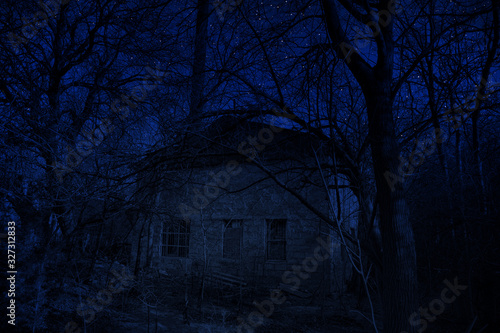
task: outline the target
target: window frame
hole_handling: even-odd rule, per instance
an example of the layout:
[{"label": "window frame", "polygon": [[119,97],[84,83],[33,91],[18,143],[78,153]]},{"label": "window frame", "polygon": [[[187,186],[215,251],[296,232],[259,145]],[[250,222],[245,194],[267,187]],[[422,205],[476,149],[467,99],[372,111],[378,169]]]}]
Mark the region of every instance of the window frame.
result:
[{"label": "window frame", "polygon": [[[286,261],[287,259],[287,219],[282,218],[278,219],[266,219],[266,238],[265,251],[266,261]],[[279,258],[270,258],[270,243],[283,243],[283,256]],[[272,224],[277,222],[283,224],[282,229],[283,227],[283,238],[271,239],[271,228]]]},{"label": "window frame", "polygon": [[[242,256],[243,240],[243,219],[227,219],[223,220],[223,228],[224,226],[222,237],[222,258],[226,260],[229,260],[240,261]],[[240,240],[239,245],[239,258],[230,258],[226,256],[226,233],[228,229],[232,229],[232,228],[236,229],[240,229],[239,240]],[[236,227],[232,227],[233,224],[237,224],[240,226]]]},{"label": "window frame", "polygon": [[[161,257],[180,258],[189,258],[190,231],[190,223],[181,219],[170,222],[167,224],[166,222],[162,223],[162,228],[160,238],[160,246],[159,253]],[[181,246],[181,236],[186,236],[185,244]],[[173,253],[170,249],[174,249]],[[182,248],[185,251],[181,251]]]}]

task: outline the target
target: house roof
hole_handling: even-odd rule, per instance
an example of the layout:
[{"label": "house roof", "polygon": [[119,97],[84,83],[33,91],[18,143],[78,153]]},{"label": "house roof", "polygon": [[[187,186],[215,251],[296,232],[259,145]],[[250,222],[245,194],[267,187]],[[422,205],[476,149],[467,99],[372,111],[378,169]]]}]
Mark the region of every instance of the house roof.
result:
[{"label": "house roof", "polygon": [[314,149],[320,157],[325,148],[321,141],[310,133],[281,127],[262,122],[249,120],[233,116],[221,116],[203,129],[182,134],[175,137],[171,145],[158,150],[146,157],[140,164],[141,169],[153,168],[160,165],[169,169],[207,167],[221,164],[225,160],[234,159],[241,163],[250,162],[247,157],[251,156],[260,161],[272,162],[288,160],[303,160],[307,158],[314,158]]}]

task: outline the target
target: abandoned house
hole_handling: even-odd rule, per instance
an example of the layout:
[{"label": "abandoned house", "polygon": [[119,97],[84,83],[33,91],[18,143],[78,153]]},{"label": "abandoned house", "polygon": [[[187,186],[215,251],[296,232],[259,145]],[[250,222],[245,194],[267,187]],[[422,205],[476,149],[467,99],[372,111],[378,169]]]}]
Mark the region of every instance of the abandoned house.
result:
[{"label": "abandoned house", "polygon": [[[323,147],[307,133],[284,128],[283,121],[279,124],[243,120],[228,116],[220,118],[200,134],[186,136],[141,163],[141,167],[148,171],[143,178],[143,200],[148,208],[140,216],[140,221],[134,233],[137,237],[132,243],[132,262],[141,267],[153,267],[167,274],[185,275],[224,274],[237,277],[250,285],[263,285],[275,287],[288,281],[284,273],[313,255],[319,244],[317,238],[324,239],[332,256],[319,264],[301,283],[300,289],[309,290],[341,291],[350,273],[350,267],[339,243],[337,233],[320,218],[321,214],[330,216],[332,211],[328,198],[326,186],[332,178],[327,169],[319,171],[327,155]],[[352,233],[356,222],[354,200],[345,196],[342,227]]]}]

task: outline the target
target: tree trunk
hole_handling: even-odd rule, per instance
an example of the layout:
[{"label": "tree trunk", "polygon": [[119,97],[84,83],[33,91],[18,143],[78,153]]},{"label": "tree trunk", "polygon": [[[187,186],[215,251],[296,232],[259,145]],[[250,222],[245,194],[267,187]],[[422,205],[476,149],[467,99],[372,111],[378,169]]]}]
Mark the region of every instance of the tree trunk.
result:
[{"label": "tree trunk", "polygon": [[193,61],[191,94],[190,107],[190,118],[195,121],[201,112],[203,103],[203,89],[205,81],[205,74],[206,54],[208,39],[208,20],[210,12],[209,11],[209,0],[198,0],[197,8],[196,29],[194,52]]},{"label": "tree trunk", "polygon": [[404,195],[404,190],[401,183],[396,184],[393,192],[384,175],[388,171],[398,175],[397,171],[399,164],[399,150],[394,126],[390,85],[390,80],[375,80],[379,82],[369,85],[369,89],[365,89],[365,96],[368,107],[369,131],[371,143],[375,178],[378,192],[383,253],[382,257],[383,265],[383,292],[384,332],[416,331],[417,326],[409,326],[409,316],[417,310],[417,277],[415,243],[412,228],[409,219],[409,210]]},{"label": "tree trunk", "polygon": [[[394,93],[391,88],[394,56],[393,20],[378,27],[378,32],[374,37],[377,47],[377,62],[373,67],[361,57],[350,44],[340,20],[334,0],[321,0],[328,32],[333,42],[338,57],[346,60],[347,66],[362,88],[367,107],[370,140],[379,205],[380,229],[382,238],[383,288],[384,331],[393,333],[402,331],[417,332],[419,317],[412,316],[411,320],[417,322],[412,326],[408,325],[410,317],[417,309],[417,280],[415,242],[409,218],[409,211],[404,196],[404,190],[400,181],[393,188],[386,178],[386,173],[399,174],[399,151],[394,124],[392,108]],[[369,26],[370,18],[365,17],[352,6],[347,8],[359,22]],[[390,1],[380,1],[380,8],[389,8]]]}]

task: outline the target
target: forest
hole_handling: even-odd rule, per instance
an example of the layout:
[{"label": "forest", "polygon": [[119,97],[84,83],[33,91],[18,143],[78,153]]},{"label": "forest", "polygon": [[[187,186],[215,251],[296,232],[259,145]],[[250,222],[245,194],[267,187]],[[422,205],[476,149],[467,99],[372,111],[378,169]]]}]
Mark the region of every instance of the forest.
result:
[{"label": "forest", "polygon": [[[0,242],[2,246],[2,332],[385,332],[389,333],[454,332],[496,332],[500,324],[500,70],[500,2],[491,0],[2,0],[0,6]],[[210,250],[209,219],[224,221],[219,255]],[[262,252],[263,264],[233,272],[236,263]],[[251,206],[244,217],[226,215],[258,201],[263,207]],[[209,271],[218,255],[228,268]],[[319,281],[323,289],[306,289],[305,282]],[[336,239],[328,244],[309,234]],[[259,278],[275,269],[277,278]],[[328,281],[335,275],[342,287]],[[295,288],[285,281],[298,281]],[[286,212],[286,220],[275,211]]]}]

